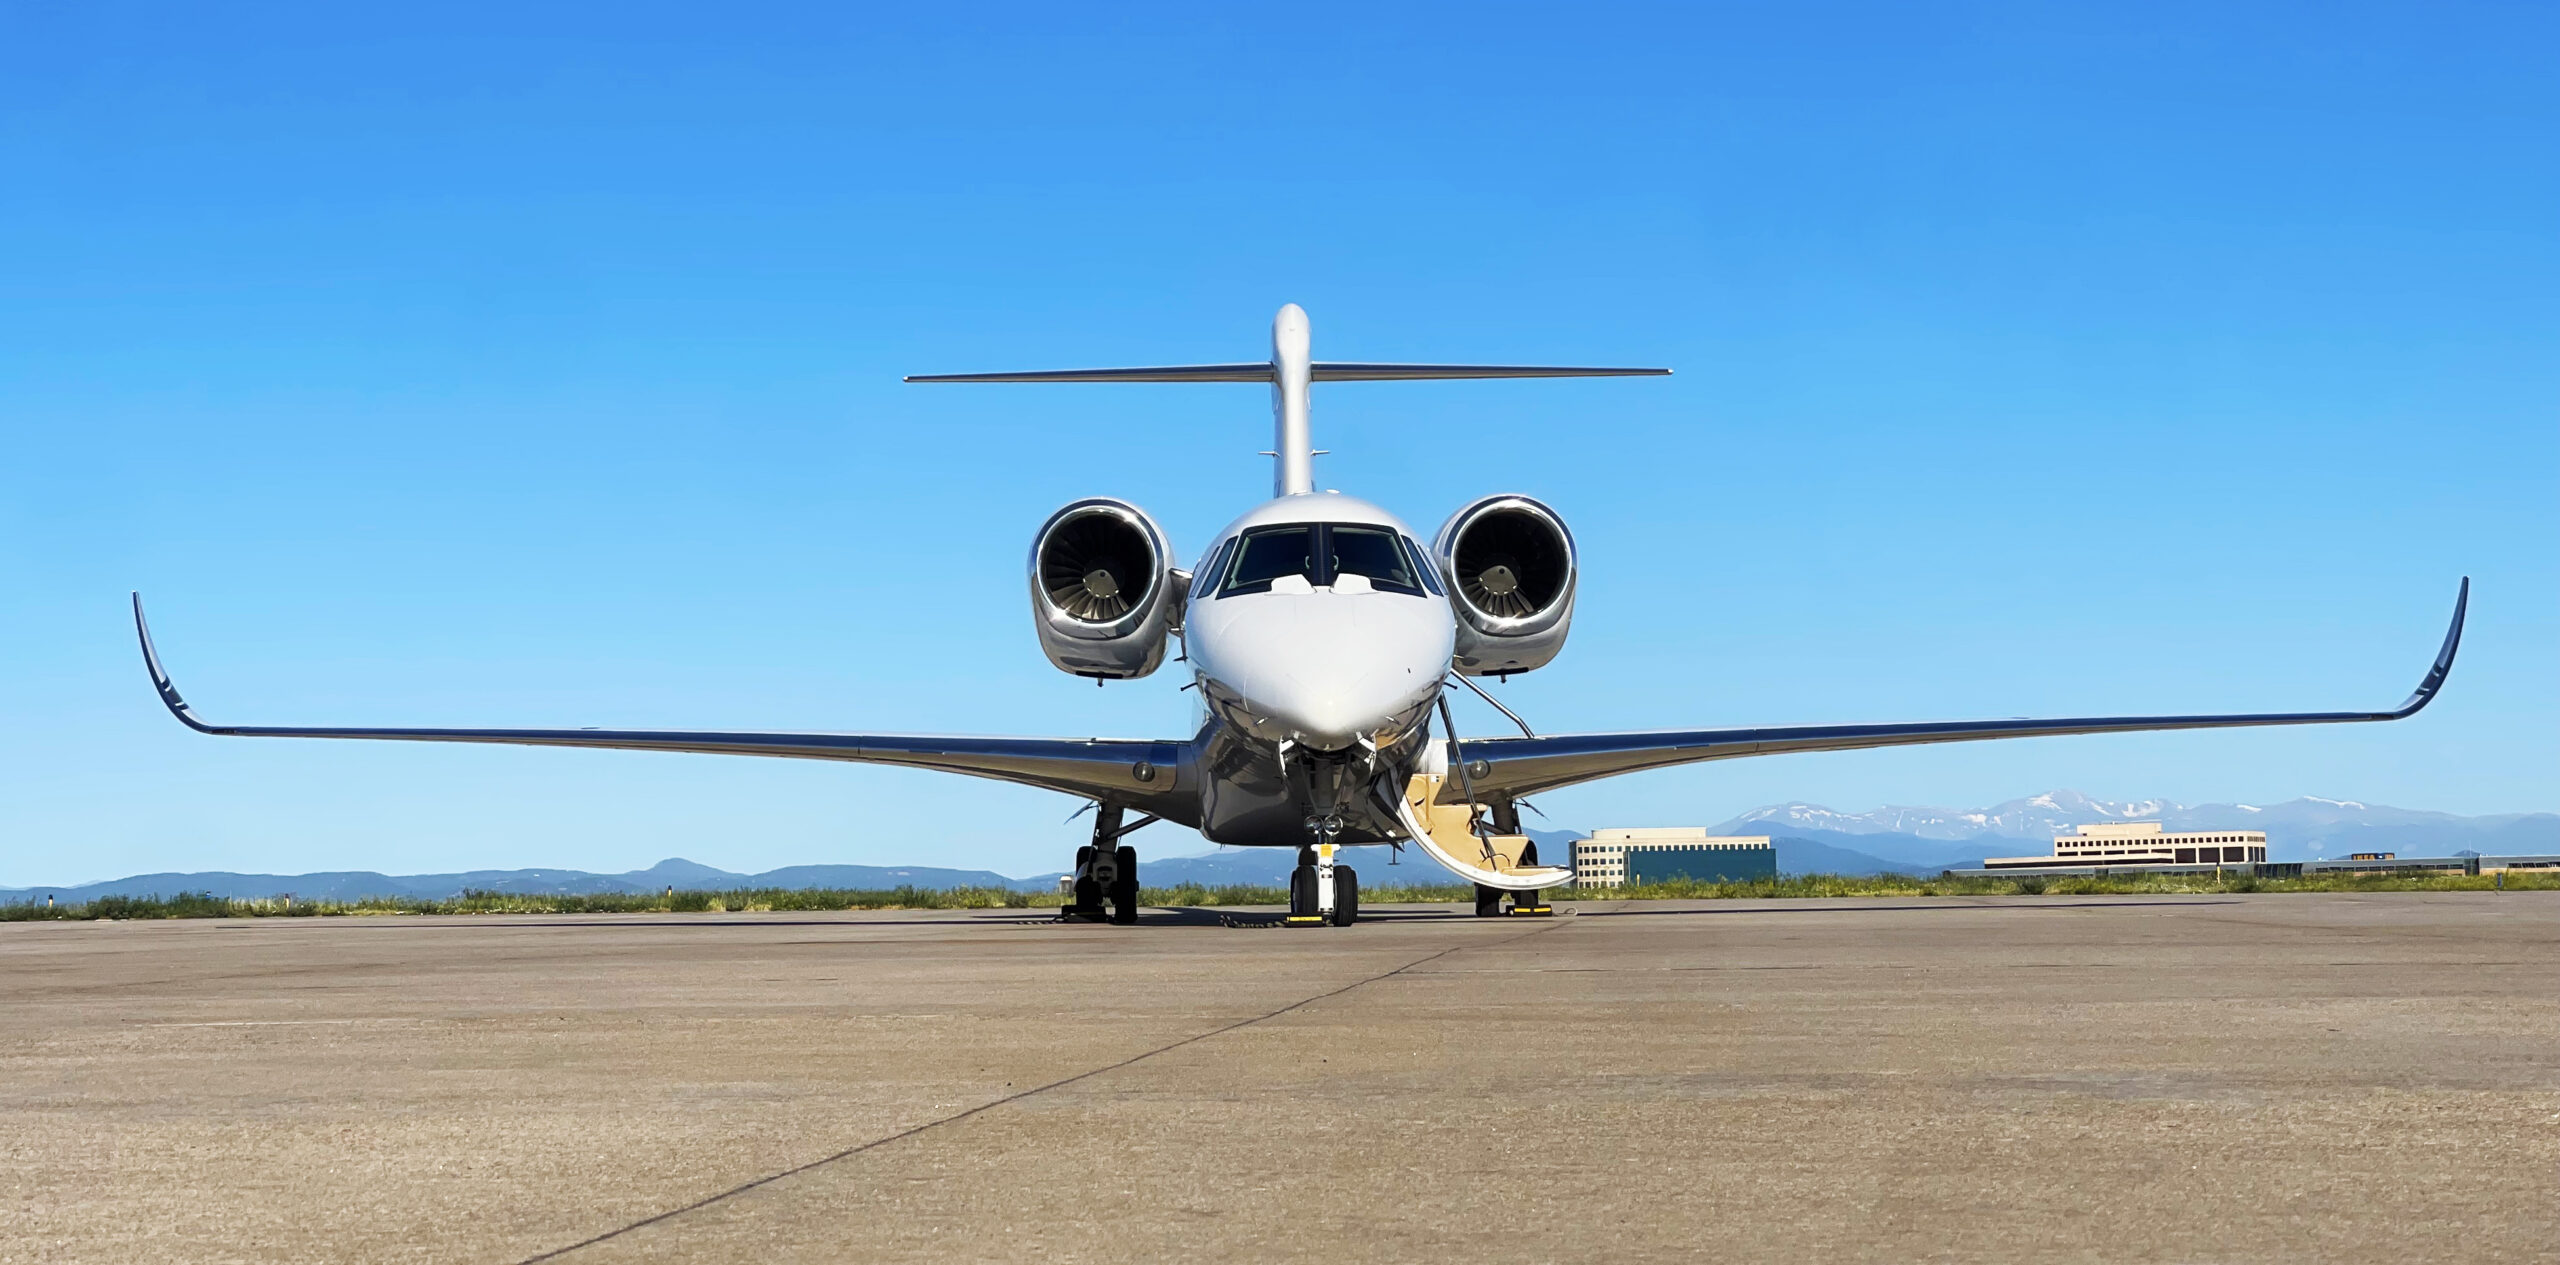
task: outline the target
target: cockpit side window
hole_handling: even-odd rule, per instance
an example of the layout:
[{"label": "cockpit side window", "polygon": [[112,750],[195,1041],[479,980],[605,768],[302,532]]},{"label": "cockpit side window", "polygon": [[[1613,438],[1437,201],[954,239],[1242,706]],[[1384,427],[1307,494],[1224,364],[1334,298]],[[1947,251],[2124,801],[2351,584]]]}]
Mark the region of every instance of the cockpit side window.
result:
[{"label": "cockpit side window", "polygon": [[1196,599],[1204,595],[1213,588],[1236,544],[1236,538],[1229,538],[1203,558],[1190,595]]},{"label": "cockpit side window", "polygon": [[1311,583],[1317,582],[1315,524],[1293,524],[1248,530],[1239,537],[1219,592],[1221,597],[1245,593],[1268,592],[1275,577],[1292,574],[1305,576]]},{"label": "cockpit side window", "polygon": [[[1368,578],[1375,590],[1419,596],[1424,592],[1412,563],[1401,547],[1401,536],[1390,528],[1372,526],[1332,525],[1328,527],[1330,572],[1356,574]],[[1331,575],[1319,582],[1330,582]]]},{"label": "cockpit side window", "polygon": [[1432,596],[1446,596],[1436,568],[1423,547],[1410,538],[1402,538],[1401,543],[1405,552],[1420,576],[1422,583]]}]

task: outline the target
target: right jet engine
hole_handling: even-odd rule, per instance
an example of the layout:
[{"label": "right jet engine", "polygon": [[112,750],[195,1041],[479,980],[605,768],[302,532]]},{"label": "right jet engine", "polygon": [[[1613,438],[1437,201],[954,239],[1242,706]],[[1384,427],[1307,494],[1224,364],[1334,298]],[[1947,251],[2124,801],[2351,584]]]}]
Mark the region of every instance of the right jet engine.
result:
[{"label": "right jet engine", "polygon": [[1432,550],[1458,619],[1454,664],[1463,675],[1478,676],[1525,672],[1547,664],[1560,652],[1568,634],[1578,573],[1577,552],[1572,538],[1559,515],[1540,502],[1520,494],[1483,497],[1458,511],[1439,529]]}]

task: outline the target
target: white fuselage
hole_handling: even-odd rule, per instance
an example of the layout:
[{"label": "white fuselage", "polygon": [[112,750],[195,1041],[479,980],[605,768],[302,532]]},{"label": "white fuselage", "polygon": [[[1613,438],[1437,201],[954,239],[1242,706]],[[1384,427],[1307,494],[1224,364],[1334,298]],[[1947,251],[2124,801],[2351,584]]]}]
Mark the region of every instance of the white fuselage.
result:
[{"label": "white fuselage", "polygon": [[1218,842],[1293,844],[1305,838],[1305,817],[1325,805],[1307,802],[1308,788],[1285,776],[1290,758],[1334,762],[1330,767],[1375,778],[1409,761],[1450,665],[1455,637],[1455,615],[1418,541],[1404,524],[1372,503],[1334,493],[1284,495],[1257,507],[1218,532],[1198,564],[1184,626],[1185,648],[1204,702],[1231,745],[1227,769],[1204,769],[1202,830]]}]

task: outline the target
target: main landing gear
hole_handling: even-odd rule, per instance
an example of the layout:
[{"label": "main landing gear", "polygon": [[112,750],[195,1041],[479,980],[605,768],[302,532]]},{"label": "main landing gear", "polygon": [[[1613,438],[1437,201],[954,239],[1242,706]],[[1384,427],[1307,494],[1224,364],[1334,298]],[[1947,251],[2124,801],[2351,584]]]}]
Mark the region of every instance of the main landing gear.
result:
[{"label": "main landing gear", "polygon": [[[1514,891],[1478,884],[1474,886],[1475,900],[1475,916],[1486,918],[1513,917],[1552,917],[1553,910],[1541,892],[1533,891]],[[1503,903],[1506,896],[1512,901],[1507,909]]]},{"label": "main landing gear", "polygon": [[1134,848],[1117,844],[1119,838],[1155,820],[1151,817],[1123,826],[1124,811],[1119,805],[1104,804],[1097,808],[1093,842],[1078,849],[1075,862],[1072,901],[1061,911],[1064,918],[1108,919],[1116,925],[1133,925],[1137,920],[1139,888],[1137,858]]},{"label": "main landing gear", "polygon": [[[1552,916],[1553,910],[1541,891],[1513,891],[1476,883],[1474,887],[1475,917],[1488,918],[1512,916],[1543,917]],[[1501,834],[1520,834],[1516,804],[1507,801],[1493,806],[1493,828]],[[1539,865],[1535,840],[1524,843],[1520,853],[1520,866],[1527,867]],[[1509,908],[1504,907],[1505,896],[1510,898]]]}]

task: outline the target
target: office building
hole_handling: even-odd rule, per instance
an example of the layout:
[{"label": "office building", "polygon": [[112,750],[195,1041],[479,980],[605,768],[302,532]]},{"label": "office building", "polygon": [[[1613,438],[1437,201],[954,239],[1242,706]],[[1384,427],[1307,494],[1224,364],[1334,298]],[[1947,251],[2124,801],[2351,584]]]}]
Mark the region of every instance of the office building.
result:
[{"label": "office building", "polygon": [[1985,858],[1981,867],[1986,870],[2058,867],[2153,867],[2167,865],[2243,865],[2266,861],[2266,835],[2255,831],[2164,832],[2159,822],[2081,824],[2073,835],[2056,836],[2052,856]]},{"label": "office building", "polygon": [[1768,836],[1712,836],[1702,827],[1679,828],[1608,828],[1574,844],[1573,859],[1576,886],[1610,888],[1672,881],[1733,882],[1775,878],[1776,856]]}]

